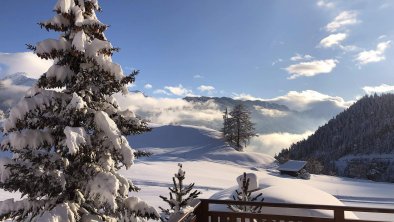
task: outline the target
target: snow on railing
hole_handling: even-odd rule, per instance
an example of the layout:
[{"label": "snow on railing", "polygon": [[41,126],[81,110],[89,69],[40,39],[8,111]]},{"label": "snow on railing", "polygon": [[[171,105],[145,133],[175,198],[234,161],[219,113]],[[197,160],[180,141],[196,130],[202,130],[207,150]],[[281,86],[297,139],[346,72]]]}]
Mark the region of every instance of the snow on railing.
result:
[{"label": "snow on railing", "polygon": [[[367,221],[363,219],[347,218],[345,212],[355,212],[370,213],[374,219],[369,221],[383,221],[378,219],[379,217],[373,215],[386,214],[386,218],[392,218],[387,221],[394,221],[394,209],[382,208],[357,207],[343,206],[320,205],[306,204],[293,204],[277,203],[255,202],[245,202],[226,200],[198,199],[200,200],[194,202],[194,212],[188,212],[172,217],[169,222],[219,222],[247,222],[262,221],[266,222],[273,221],[281,221],[285,222],[290,221],[314,221],[318,222],[322,221],[333,222],[344,222]],[[263,213],[258,213],[232,212],[231,211],[215,210],[218,209],[224,209],[231,205],[235,205],[256,206],[263,207]],[[311,210],[316,210],[331,211],[332,215],[331,217],[316,216],[308,216],[297,214],[291,215],[294,209],[310,211]],[[281,214],[264,213],[264,209],[275,209],[280,210]]]}]

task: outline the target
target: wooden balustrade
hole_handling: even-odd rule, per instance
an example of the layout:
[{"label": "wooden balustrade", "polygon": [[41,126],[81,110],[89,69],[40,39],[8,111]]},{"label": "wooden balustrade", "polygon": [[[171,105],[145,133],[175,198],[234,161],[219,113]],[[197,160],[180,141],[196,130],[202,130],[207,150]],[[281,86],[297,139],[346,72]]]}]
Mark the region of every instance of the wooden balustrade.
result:
[{"label": "wooden balustrade", "polygon": [[[302,204],[267,203],[265,202],[244,202],[228,200],[199,199],[194,201],[192,204],[194,208],[194,212],[189,212],[172,217],[170,222],[183,222],[187,221],[198,222],[291,222],[297,222],[301,221],[310,222],[346,222],[367,221],[365,220],[358,220],[345,217],[345,212],[385,213],[391,215],[391,221],[394,221],[394,209],[361,207],[339,206],[324,205]],[[249,206],[262,206],[263,210],[262,213],[248,213],[242,212],[222,211],[214,210],[219,206],[227,207],[228,205]],[[301,216],[299,215],[292,215],[285,209],[323,210],[332,211],[334,216],[330,217]],[[264,213],[264,208],[273,208],[282,210],[283,214],[281,215]],[[370,220],[372,221],[381,222],[378,220]],[[211,207],[216,204],[215,208]]]}]

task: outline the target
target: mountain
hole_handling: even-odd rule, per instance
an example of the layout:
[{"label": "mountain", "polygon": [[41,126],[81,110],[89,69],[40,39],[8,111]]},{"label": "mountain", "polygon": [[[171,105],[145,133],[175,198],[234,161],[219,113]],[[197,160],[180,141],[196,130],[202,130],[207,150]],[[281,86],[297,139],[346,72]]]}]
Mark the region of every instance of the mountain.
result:
[{"label": "mountain", "polygon": [[341,176],[364,178],[379,181],[387,181],[394,182],[394,94],[392,94],[366,96],[361,99],[320,128],[312,135],[307,139],[294,144],[289,148],[282,151],[277,157],[280,160],[291,159],[302,160],[317,159],[324,167],[323,173],[335,173]]},{"label": "mountain", "polygon": [[257,100],[238,100],[227,97],[208,97],[203,96],[199,97],[186,97],[183,99],[189,102],[202,102],[213,101],[220,106],[221,109],[225,109],[227,107],[233,107],[240,103],[241,103],[246,107],[250,109],[254,109],[255,106],[258,106],[267,109],[282,111],[286,112],[291,110],[287,107],[287,106],[269,102]]},{"label": "mountain", "polygon": [[2,81],[11,80],[13,85],[25,86],[29,86],[29,87],[33,86],[33,85],[37,80],[38,79],[31,78],[26,75],[28,74],[23,72],[20,72],[16,73],[7,75],[0,80]]},{"label": "mountain", "polygon": [[26,73],[15,73],[13,74],[7,75],[1,79],[0,80],[0,110],[1,110],[5,113],[7,113],[9,109],[15,105],[26,92],[37,80],[32,78],[28,77]]}]

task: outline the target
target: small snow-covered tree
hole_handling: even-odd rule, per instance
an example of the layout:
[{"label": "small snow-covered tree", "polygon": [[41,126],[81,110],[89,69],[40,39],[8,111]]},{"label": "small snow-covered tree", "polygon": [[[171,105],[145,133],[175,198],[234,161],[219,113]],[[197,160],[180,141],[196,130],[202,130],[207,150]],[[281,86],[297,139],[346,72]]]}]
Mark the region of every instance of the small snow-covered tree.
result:
[{"label": "small snow-covered tree", "polygon": [[[255,202],[259,201],[260,202],[264,201],[263,194],[261,193],[255,194],[258,189],[257,178],[255,174],[246,174],[246,171],[244,174],[238,177],[237,178],[238,185],[239,187],[235,190],[235,194],[233,195],[232,196],[233,200],[245,202],[251,201],[252,202],[256,201]],[[237,212],[262,213],[261,212],[261,206],[257,206],[237,205],[230,205],[228,206],[232,211]]]},{"label": "small snow-covered tree", "polygon": [[85,221],[141,221],[145,219],[159,219],[156,210],[138,198],[129,196],[129,192],[138,190],[131,181],[118,173],[119,168],[128,168],[133,164],[134,154],[125,136],[144,132],[148,130],[147,123],[137,118],[131,110],[120,111],[116,100],[112,95],[119,92],[127,93],[127,85],[133,82],[137,71],[125,76],[120,66],[112,61],[112,54],[117,51],[105,37],[104,31],[109,27],[98,20],[95,13],[101,10],[97,0],[59,0],[53,10],[57,13],[52,19],[40,23],[42,28],[61,32],[59,39],[48,39],[28,47],[40,58],[54,60],[54,64],[40,78],[37,83],[17,105],[13,107],[4,123],[5,135],[1,144],[1,149],[11,151],[14,157],[0,159],[0,188],[11,192],[18,191],[26,198],[16,202],[12,199],[0,202],[0,220],[11,217],[17,221],[58,221],[62,222]]},{"label": "small snow-covered tree", "polygon": [[230,113],[227,113],[227,108],[224,114],[224,121],[223,132],[224,138],[230,145],[234,146],[239,151],[243,151],[244,147],[246,147],[251,137],[258,136],[255,132],[254,124],[251,120],[251,114],[249,110],[244,106],[242,104],[238,104],[232,109]]},{"label": "small snow-covered tree", "polygon": [[169,192],[170,197],[169,198],[162,196],[160,196],[161,199],[170,205],[170,209],[165,209],[161,207],[159,208],[162,210],[162,214],[161,221],[168,221],[171,215],[175,214],[184,210],[189,206],[192,200],[198,197],[202,192],[195,190],[192,192],[194,186],[194,182],[186,186],[183,183],[185,176],[185,172],[182,168],[182,164],[178,164],[179,168],[178,172],[177,172],[173,178],[173,187],[169,187],[170,193]]}]

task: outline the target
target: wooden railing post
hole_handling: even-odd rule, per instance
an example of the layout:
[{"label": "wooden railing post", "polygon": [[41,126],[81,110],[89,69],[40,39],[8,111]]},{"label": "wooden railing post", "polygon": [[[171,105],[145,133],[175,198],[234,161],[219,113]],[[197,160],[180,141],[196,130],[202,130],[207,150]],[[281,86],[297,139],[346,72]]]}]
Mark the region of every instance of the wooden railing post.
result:
[{"label": "wooden railing post", "polygon": [[196,214],[197,222],[205,222],[209,221],[208,215],[209,205],[207,200],[201,199],[201,202],[197,209],[195,213]]},{"label": "wooden railing post", "polygon": [[343,209],[334,209],[334,221],[337,222],[345,222],[345,218],[344,211]]}]

